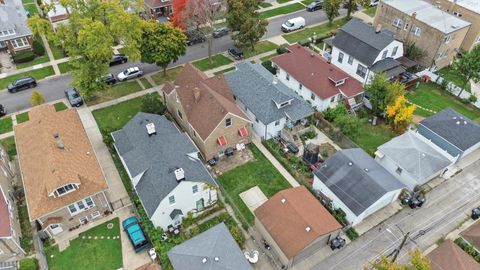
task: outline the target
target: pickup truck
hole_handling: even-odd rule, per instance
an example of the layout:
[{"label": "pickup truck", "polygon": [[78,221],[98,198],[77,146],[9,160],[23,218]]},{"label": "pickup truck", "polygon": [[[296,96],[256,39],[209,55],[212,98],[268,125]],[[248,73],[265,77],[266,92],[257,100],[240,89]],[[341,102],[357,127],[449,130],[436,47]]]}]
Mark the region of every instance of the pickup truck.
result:
[{"label": "pickup truck", "polygon": [[133,246],[136,253],[148,248],[151,246],[144,233],[140,225],[138,219],[134,216],[132,216],[122,221],[122,225],[123,229],[127,234]]}]

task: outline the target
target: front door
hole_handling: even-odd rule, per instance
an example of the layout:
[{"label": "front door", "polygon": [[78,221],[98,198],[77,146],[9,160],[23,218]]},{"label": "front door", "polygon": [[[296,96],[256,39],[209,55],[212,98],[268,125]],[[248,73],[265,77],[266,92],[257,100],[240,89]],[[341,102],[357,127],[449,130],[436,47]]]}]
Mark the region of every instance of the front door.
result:
[{"label": "front door", "polygon": [[199,200],[196,202],[196,207],[198,211],[202,211],[204,208],[204,200],[203,198]]},{"label": "front door", "polygon": [[59,234],[59,233],[63,232],[63,230],[60,224],[51,224],[49,227],[52,234],[55,235]]}]

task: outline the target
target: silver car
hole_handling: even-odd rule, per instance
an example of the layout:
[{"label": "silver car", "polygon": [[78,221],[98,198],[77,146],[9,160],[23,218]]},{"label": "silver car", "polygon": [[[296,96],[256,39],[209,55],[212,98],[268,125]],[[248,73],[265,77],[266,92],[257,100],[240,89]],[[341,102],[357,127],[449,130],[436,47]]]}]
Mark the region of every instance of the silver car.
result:
[{"label": "silver car", "polygon": [[138,67],[132,67],[118,74],[117,77],[119,81],[124,81],[129,79],[141,77],[143,74],[143,70],[142,70]]}]

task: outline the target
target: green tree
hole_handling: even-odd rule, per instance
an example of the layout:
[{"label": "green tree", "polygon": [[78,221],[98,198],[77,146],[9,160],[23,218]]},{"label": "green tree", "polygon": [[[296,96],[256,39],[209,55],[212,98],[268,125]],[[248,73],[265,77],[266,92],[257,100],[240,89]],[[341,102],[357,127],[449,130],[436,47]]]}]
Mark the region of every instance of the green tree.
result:
[{"label": "green tree", "polygon": [[426,52],[419,47],[417,47],[415,42],[408,41],[405,45],[405,56],[410,59],[418,62],[419,61],[425,56]]},{"label": "green tree", "polygon": [[226,19],[229,27],[234,33],[232,37],[238,47],[254,49],[254,46],[266,32],[266,28],[268,24],[268,20],[260,19],[258,12],[257,14],[256,9],[258,7],[259,1],[253,0],[227,0],[228,7],[228,11]]},{"label": "green tree", "polygon": [[22,259],[21,259],[19,263],[20,263],[20,269],[23,270],[35,270],[39,269],[39,265],[38,260],[37,258],[24,258]]},{"label": "green tree", "polygon": [[40,105],[44,103],[45,101],[45,97],[39,92],[35,90],[33,92],[32,90],[31,101],[31,105],[34,106]]},{"label": "green tree", "polygon": [[323,2],[323,9],[324,9],[328,19],[331,24],[335,18],[339,16],[339,10],[342,2],[340,1],[342,0],[326,0],[324,1]]},{"label": "green tree", "polygon": [[343,103],[338,105],[334,108],[329,108],[323,113],[326,120],[331,122],[335,120],[337,117],[348,114],[347,110],[344,104]]},{"label": "green tree", "polygon": [[475,47],[469,52],[467,52],[459,59],[454,63],[454,67],[462,76],[464,80],[461,90],[458,95],[459,97],[463,91],[468,83],[472,80],[477,83],[480,79],[480,44]]},{"label": "green tree", "polygon": [[359,5],[365,8],[368,8],[371,1],[369,0],[344,0],[343,7],[347,9],[347,17],[350,18],[352,13],[358,10],[358,7]]},{"label": "green tree", "polygon": [[143,112],[157,114],[162,115],[165,111],[166,108],[162,102],[157,94],[148,94],[143,97],[142,96],[141,111]]},{"label": "green tree", "polygon": [[[384,256],[381,257],[379,262],[371,263],[373,269],[380,270],[431,270],[429,259],[423,256],[419,250],[415,250],[415,251],[411,253],[410,258],[409,264],[401,264],[397,262],[392,262]],[[366,270],[371,268],[365,268]]]},{"label": "green tree", "polygon": [[354,116],[349,114],[344,114],[346,115],[340,115],[336,118],[334,120],[334,124],[339,127],[343,134],[350,137],[355,137],[357,134],[360,127],[360,123],[358,119]]},{"label": "green tree", "polygon": [[387,106],[397,99],[396,98],[404,94],[405,90],[405,86],[398,81],[392,82],[388,81],[385,74],[381,73],[382,74],[376,74],[370,83],[365,86],[365,91],[369,93],[370,97],[370,101],[372,108],[373,113],[377,115],[381,115],[385,110]]},{"label": "green tree", "polygon": [[178,58],[186,53],[187,46],[185,34],[180,29],[176,28],[170,23],[159,23],[152,21],[148,22],[144,22],[142,26],[143,30],[141,41],[141,61],[147,63],[153,63],[163,68],[164,74],[166,77],[166,69],[169,64],[178,60]]}]

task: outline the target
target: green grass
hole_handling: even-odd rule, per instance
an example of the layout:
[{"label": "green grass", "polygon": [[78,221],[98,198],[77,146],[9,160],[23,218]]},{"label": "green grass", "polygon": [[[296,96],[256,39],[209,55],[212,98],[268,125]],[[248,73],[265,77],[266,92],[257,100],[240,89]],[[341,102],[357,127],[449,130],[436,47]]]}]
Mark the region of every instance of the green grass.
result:
[{"label": "green grass", "polygon": [[261,6],[259,7],[265,8],[273,6],[272,5],[272,4],[265,2],[263,2],[259,4]]},{"label": "green grass", "polygon": [[68,63],[70,62],[65,62],[58,64],[58,67],[60,71],[62,74],[67,73],[73,69],[73,67]]},{"label": "green grass", "polygon": [[94,97],[89,99],[86,101],[89,106],[101,103],[115,99],[124,96],[137,92],[142,90],[141,85],[135,80],[126,82],[118,83],[104,90],[98,91],[96,92]]},{"label": "green grass", "polygon": [[356,136],[350,139],[360,147],[364,150],[371,155],[373,155],[379,146],[385,143],[397,135],[392,131],[390,127],[384,124],[381,124],[374,126],[369,123],[367,118],[362,118],[364,119],[360,119],[360,127]]},{"label": "green grass", "polygon": [[21,247],[28,253],[33,249],[33,244],[32,229],[31,224],[29,220],[29,216],[27,207],[25,201],[17,201],[18,217],[21,231],[20,242]]},{"label": "green grass", "polygon": [[[439,75],[448,81],[453,83],[454,84],[459,87],[463,87],[463,85],[465,81],[463,77],[457,70],[453,69],[453,67],[446,67],[438,71]],[[466,88],[465,90],[469,92],[471,92],[470,83],[467,83],[465,87]]]},{"label": "green grass", "polygon": [[306,6],[310,4],[316,0],[303,0],[302,3],[306,5]]},{"label": "green grass", "polygon": [[59,47],[54,45],[53,42],[49,41],[49,46],[52,52],[54,59],[61,59],[67,57],[66,54],[64,54],[63,50]]},{"label": "green grass", "polygon": [[260,59],[261,62],[264,62],[271,59],[272,58],[278,55],[278,53],[276,52],[274,53],[273,53],[269,55],[262,57]]},{"label": "green grass", "polygon": [[[112,239],[115,236],[120,236],[119,219],[115,219],[99,225],[81,234],[75,239],[70,241],[70,245],[66,250],[59,252],[57,245],[45,248],[46,255],[49,269],[56,270],[68,269],[73,270],[87,269],[104,270],[119,269],[123,264],[122,259],[121,238]],[[107,223],[114,223],[112,230],[107,228]],[[99,237],[103,236],[105,239],[93,239],[93,237]],[[92,240],[87,238],[92,236]],[[82,239],[84,235],[86,238]],[[108,236],[110,239],[106,239]]]},{"label": "green grass", "polygon": [[286,3],[291,1],[293,0],[277,0],[276,2],[280,4]]},{"label": "green grass", "polygon": [[[470,105],[464,103],[449,93],[443,90],[437,85],[433,83],[421,83],[418,88],[408,93],[406,97],[410,101],[420,106],[437,112],[449,107],[464,115],[473,120],[479,122],[480,120],[480,109],[474,107]],[[433,113],[418,108],[415,110],[415,114],[426,117],[433,115]]]},{"label": "green grass", "polygon": [[62,111],[68,109],[68,107],[62,102],[57,102],[59,103],[55,103],[54,106],[56,111],[59,112],[57,111]]},{"label": "green grass", "polygon": [[22,0],[22,3],[25,4],[34,4],[35,2],[35,0]]},{"label": "green grass", "polygon": [[24,113],[17,114],[16,117],[17,124],[19,124],[25,122],[29,120],[29,116],[28,112],[22,112]]},{"label": "green grass", "polygon": [[377,7],[376,6],[374,7],[370,7],[364,10],[363,12],[369,16],[371,17],[375,17],[375,15]]},{"label": "green grass", "polygon": [[182,66],[181,66],[170,69],[169,70],[168,68],[167,73],[165,78],[163,71],[161,71],[151,76],[151,77],[156,84],[159,85],[163,84],[170,81],[174,81],[175,80],[177,76],[183,68]]},{"label": "green grass", "polygon": [[199,70],[204,71],[227,65],[233,62],[232,60],[221,54],[216,54],[218,55],[214,55],[211,57],[212,63],[209,62],[208,57],[203,59],[192,62],[193,65],[199,69]]},{"label": "green grass", "polygon": [[325,36],[343,26],[349,20],[345,17],[336,20],[331,23],[327,22],[317,26],[305,28],[304,30],[298,31],[288,34],[281,35],[290,43],[295,43],[301,40],[312,37],[314,34],[318,37]]},{"label": "green grass", "polygon": [[34,60],[24,63],[22,63],[16,64],[16,68],[19,69],[20,69],[33,66],[36,65],[48,62],[49,60],[48,54],[47,56],[45,53],[45,55],[38,57],[37,56]]},{"label": "green grass", "polygon": [[17,155],[16,148],[16,146],[14,136],[13,136],[0,140],[0,146],[1,144],[11,159],[15,156]]},{"label": "green grass", "polygon": [[38,14],[38,10],[35,4],[34,3],[30,3],[28,4],[24,4],[24,7],[26,11],[28,11],[31,16],[36,15],[34,14]]},{"label": "green grass", "polygon": [[292,13],[301,10],[305,9],[305,6],[299,3],[294,3],[292,4],[276,8],[259,13],[260,18],[262,19],[266,19],[275,16]]},{"label": "green grass", "polygon": [[9,84],[16,80],[16,79],[27,76],[31,76],[35,78],[37,81],[44,78],[48,76],[54,75],[53,67],[49,66],[43,68],[34,70],[27,72],[13,75],[0,79],[0,89],[5,89],[7,86]]},{"label": "green grass", "polygon": [[140,80],[143,85],[145,88],[146,89],[152,88],[152,84],[145,78],[141,78]]},{"label": "green grass", "polygon": [[12,131],[13,129],[13,125],[12,118],[9,116],[7,116],[0,119],[0,134],[6,133]]},{"label": "green grass", "polygon": [[266,41],[261,41],[255,44],[253,52],[250,48],[244,48],[243,53],[244,51],[244,56],[245,58],[249,58],[253,56],[271,51],[275,50],[278,46],[275,44],[269,41],[265,40]]},{"label": "green grass", "polygon": [[215,72],[214,75],[218,75],[222,74],[235,70],[235,67],[231,67]]},{"label": "green grass", "polygon": [[277,170],[253,144],[249,144],[250,149],[254,155],[254,160],[250,161],[227,172],[218,177],[217,181],[225,190],[227,194],[241,213],[246,219],[249,224],[253,224],[254,219],[253,215],[241,199],[239,194],[257,185],[269,199],[271,197],[279,191],[285,189],[292,187]]},{"label": "green grass", "polygon": [[119,54],[125,54],[125,49],[126,48],[122,47],[118,49],[117,50]]}]

